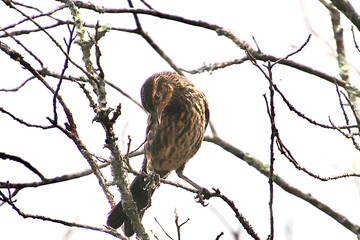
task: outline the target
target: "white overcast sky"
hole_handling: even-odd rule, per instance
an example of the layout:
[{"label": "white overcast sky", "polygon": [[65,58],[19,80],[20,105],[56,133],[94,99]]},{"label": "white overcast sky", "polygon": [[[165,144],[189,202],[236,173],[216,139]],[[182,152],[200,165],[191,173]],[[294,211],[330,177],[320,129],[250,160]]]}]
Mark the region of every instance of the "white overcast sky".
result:
[{"label": "white overcast sky", "polygon": [[[253,36],[264,53],[282,57],[300,47],[311,32],[313,36],[307,47],[291,59],[338,77],[338,73],[329,14],[319,1],[281,0],[270,1],[262,0],[244,1],[168,0],[149,2],[156,10],[189,18],[216,24],[231,30],[241,39],[253,44]],[[268,82],[250,62],[214,72],[188,76],[208,97],[210,104],[211,120],[221,138],[265,163],[269,163],[270,126],[264,101],[263,94],[268,92]],[[215,187],[235,202],[239,210],[248,220],[263,240],[269,233],[269,189],[267,179],[242,161],[210,143],[205,142],[198,153],[185,169],[185,174],[208,189]],[[341,137],[339,133],[316,128],[288,111],[278,96],[276,104],[278,128],[283,139],[301,165],[309,170],[322,176],[329,176],[357,170],[359,155],[353,148],[350,142]],[[227,227],[216,215],[216,211],[222,215],[232,230],[237,231],[239,224],[231,210],[221,201],[212,198],[205,209],[195,202],[192,194],[169,186],[161,186],[154,195],[151,208],[147,210],[143,220],[148,233],[153,230],[160,239],[167,239],[155,221],[154,216],[172,236],[176,236],[174,221],[175,208],[182,221],[191,220],[182,228],[182,239],[215,239],[220,232],[224,231],[223,239],[233,239]],[[110,208],[94,176],[90,176],[74,181],[32,189],[22,190],[17,196],[17,206],[25,212],[47,216],[97,226],[104,225]],[[29,129],[14,122],[7,116],[0,114],[0,151],[19,156],[29,161],[49,177],[72,173],[89,168],[73,144],[56,129],[44,131]],[[140,16],[144,28],[156,42],[180,67],[191,70],[211,63],[225,61],[243,57],[244,53],[229,40],[210,31],[148,16]],[[153,73],[171,68],[139,36],[112,31],[101,40],[102,64],[107,79],[140,101],[139,91],[144,80]],[[275,187],[274,203],[276,239],[355,239],[355,235],[309,204]],[[275,82],[299,110],[318,121],[328,124],[328,117],[340,125],[344,124],[334,86],[313,76],[279,65],[273,71]],[[356,223],[360,225],[359,192],[355,180],[350,178],[338,181],[320,182],[297,170],[286,159],[277,154],[275,171],[292,185],[312,195]],[[8,206],[1,206],[0,211],[0,232],[4,239],[104,239],[113,239],[113,237],[88,230],[72,229],[54,223],[21,218]],[[32,81],[18,93],[0,93],[0,105],[28,122],[47,124],[46,118],[52,114],[51,95],[37,81]],[[74,113],[80,135],[91,152],[107,157],[109,152],[103,148],[104,136],[99,123],[92,123],[93,114],[81,92],[74,84],[65,83],[60,93],[68,103]],[[127,135],[131,135],[134,148],[144,140],[146,114],[117,92],[108,88],[108,104],[114,108],[122,101],[122,113],[116,126],[120,146],[126,150]],[[50,70],[60,72],[65,59],[42,32],[31,37],[23,36],[19,38],[39,55]],[[3,53],[0,53],[0,69],[2,73],[0,88],[13,88],[30,76]],[[134,27],[132,15],[101,15],[88,11],[82,11],[83,22],[106,24],[118,27]],[[29,182],[38,180],[18,165],[0,161],[0,181]],[[349,22],[343,17],[344,30],[350,63],[355,64],[360,60],[352,42]],[[6,26],[22,18],[0,2],[0,27]],[[37,0],[30,2],[45,11],[54,8],[58,2]],[[126,7],[125,1],[92,1],[97,4],[115,8]],[[59,41],[68,35],[65,28],[63,32],[50,30]],[[81,64],[81,56],[78,47],[74,45],[72,51],[74,58]],[[55,16],[64,19],[71,19],[70,11],[64,10]],[[17,50],[22,50],[8,38],[5,42]],[[132,160],[137,168],[141,164],[142,156]],[[354,81],[360,77],[353,68],[351,77]],[[242,232],[241,239],[251,239],[246,232]],[[171,174],[169,180],[180,181],[175,174]],[[119,201],[117,189],[113,186],[112,191]],[[104,173],[110,181],[110,172],[108,168]],[[70,68],[68,74],[77,74],[74,68]],[[29,22],[26,27],[34,28]],[[134,1],[137,6],[143,6],[138,2]]]}]

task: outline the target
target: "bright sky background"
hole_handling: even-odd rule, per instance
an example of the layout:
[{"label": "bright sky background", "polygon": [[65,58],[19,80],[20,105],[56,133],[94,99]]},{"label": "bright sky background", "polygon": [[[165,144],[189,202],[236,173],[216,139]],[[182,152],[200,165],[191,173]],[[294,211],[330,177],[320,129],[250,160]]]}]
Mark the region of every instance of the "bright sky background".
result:
[{"label": "bright sky background", "polygon": [[[314,34],[306,48],[291,59],[338,77],[338,73],[329,14],[319,1],[284,0],[222,1],[161,0],[149,2],[158,11],[216,24],[231,30],[241,39],[253,44],[252,35],[264,53],[282,57],[293,51],[303,44],[310,33]],[[268,94],[268,82],[250,62],[221,70],[187,77],[207,95],[210,103],[211,120],[221,138],[265,163],[269,163],[270,126],[263,97],[264,93]],[[269,189],[267,179],[251,167],[213,144],[205,142],[199,152],[185,168],[185,174],[199,184],[210,189],[214,187],[234,201],[239,210],[263,240],[269,233]],[[225,235],[220,239],[232,239],[228,226],[235,231],[239,230],[239,225],[232,212],[222,201],[214,198],[209,201],[209,206],[205,208],[196,203],[193,195],[183,190],[164,185],[157,190],[143,220],[148,233],[153,230],[160,239],[167,239],[155,221],[154,216],[170,234],[175,237],[174,210],[178,213],[181,221],[190,220],[182,229],[182,239],[215,239],[223,230]],[[316,128],[291,113],[277,96],[277,123],[283,140],[301,165],[311,171],[324,177],[355,171],[360,157],[351,144],[337,132]],[[74,181],[32,189],[22,190],[17,196],[17,206],[26,213],[37,214],[97,226],[104,225],[110,208],[94,176],[90,176]],[[0,151],[19,156],[29,161],[49,178],[84,170],[89,167],[73,144],[56,129],[44,131],[27,128],[14,122],[7,116],[0,114]],[[209,64],[243,57],[245,53],[229,40],[210,31],[148,16],[141,15],[140,19],[145,30],[179,67],[190,70]],[[137,35],[112,31],[101,40],[102,64],[107,80],[117,85],[140,102],[139,89],[146,78],[156,72],[170,69],[166,62],[162,59]],[[275,239],[356,239],[355,235],[326,215],[305,202],[275,187],[274,207],[275,215]],[[328,116],[337,124],[344,125],[334,85],[290,68],[278,65],[273,72],[275,82],[297,109],[319,122],[328,123]],[[290,184],[312,195],[355,223],[360,224],[359,191],[357,179],[348,178],[336,181],[320,182],[297,170],[284,158],[278,154],[275,164],[275,171]],[[0,207],[0,223],[1,235],[8,239],[35,238],[39,240],[46,239],[113,239],[113,237],[88,230],[72,229],[53,223],[21,218],[8,205]],[[0,106],[31,123],[48,124],[46,117],[52,116],[52,95],[38,82],[33,80],[17,93],[0,93]],[[105,157],[109,155],[107,150],[103,149],[104,137],[101,126],[92,122],[94,115],[80,89],[74,84],[65,82],[60,93],[71,108],[81,137],[90,151]],[[146,114],[127,99],[112,89],[108,87],[108,102],[114,109],[120,101],[123,110],[116,126],[120,146],[126,150],[127,135],[131,135],[133,149],[144,140]],[[65,58],[43,33],[18,37],[23,43],[31,48],[45,63],[49,70],[60,72]],[[2,73],[0,89],[16,87],[30,75],[1,51],[0,56],[0,69]],[[95,14],[90,11],[81,11],[83,22],[106,24],[117,27],[133,27],[133,17],[128,14]],[[0,181],[29,182],[37,180],[34,175],[17,164],[0,161]],[[349,63],[356,64],[360,60],[351,38],[350,23],[343,17],[344,30]],[[4,27],[23,18],[0,3],[0,26]],[[31,3],[46,11],[54,8],[58,2],[36,0]],[[92,1],[97,4],[115,8],[127,7],[120,1]],[[68,36],[66,27],[61,30],[49,30],[60,42]],[[81,63],[80,49],[74,44],[72,53],[77,62]],[[55,16],[64,19],[71,19],[70,10],[63,10]],[[6,39],[6,43],[16,50],[21,50],[12,40]],[[139,167],[143,157],[132,158],[133,165]],[[351,77],[353,81],[360,78],[353,68]],[[220,213],[229,226],[216,216],[215,211]],[[75,75],[79,72],[71,67],[67,73]],[[105,169],[106,179],[111,180],[110,170]],[[175,174],[171,174],[169,180],[180,181]],[[252,239],[244,231],[240,239]],[[117,189],[113,186],[112,192],[119,201]],[[34,62],[29,56],[23,55],[28,61]],[[25,27],[34,28],[29,22]],[[136,6],[143,6],[134,0]]]}]

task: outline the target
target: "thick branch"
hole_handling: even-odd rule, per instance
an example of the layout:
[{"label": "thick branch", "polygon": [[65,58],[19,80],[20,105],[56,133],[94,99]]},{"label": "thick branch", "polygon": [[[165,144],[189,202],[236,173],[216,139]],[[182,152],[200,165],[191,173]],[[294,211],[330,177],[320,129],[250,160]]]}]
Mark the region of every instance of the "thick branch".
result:
[{"label": "thick branch", "polygon": [[360,30],[360,16],[355,10],[351,4],[348,0],[331,0],[331,1],[336,8],[340,11],[355,25],[358,30],[359,32]]},{"label": "thick branch", "polygon": [[[289,193],[309,203],[335,220],[352,232],[358,236],[360,233],[360,226],[353,223],[348,219],[325,204],[321,202],[308,193],[305,193],[287,183],[284,179],[274,173],[273,175],[273,179],[276,184],[284,190]],[[212,137],[206,137],[204,140],[215,144],[244,161],[268,178],[270,173],[270,169],[268,165],[264,164],[260,161],[255,158],[224,141],[220,138],[216,136]]]}]

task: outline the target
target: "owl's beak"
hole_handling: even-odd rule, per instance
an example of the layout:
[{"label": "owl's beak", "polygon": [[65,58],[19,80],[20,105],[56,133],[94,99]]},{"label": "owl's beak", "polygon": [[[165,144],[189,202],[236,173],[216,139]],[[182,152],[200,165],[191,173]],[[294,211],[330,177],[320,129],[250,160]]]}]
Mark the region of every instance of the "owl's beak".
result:
[{"label": "owl's beak", "polygon": [[163,108],[161,106],[161,105],[158,106],[154,109],[156,110],[151,113],[152,116],[156,121],[158,125],[161,123],[161,114],[162,116]]}]

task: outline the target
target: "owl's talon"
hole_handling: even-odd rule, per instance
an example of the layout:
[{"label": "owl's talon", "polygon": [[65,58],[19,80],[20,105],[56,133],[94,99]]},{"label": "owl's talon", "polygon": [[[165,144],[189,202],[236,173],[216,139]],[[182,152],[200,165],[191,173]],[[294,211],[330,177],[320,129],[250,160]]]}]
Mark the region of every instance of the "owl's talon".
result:
[{"label": "owl's talon", "polygon": [[204,201],[210,199],[211,194],[210,191],[205,188],[201,188],[200,190],[199,188],[197,195],[195,197],[196,202],[200,203],[201,205],[205,207],[208,206],[208,205],[209,204]]},{"label": "owl's talon", "polygon": [[156,173],[152,172],[153,173],[148,174],[148,178],[146,178],[147,183],[146,184],[144,188],[145,189],[155,189],[159,187],[160,185],[160,175]]}]

